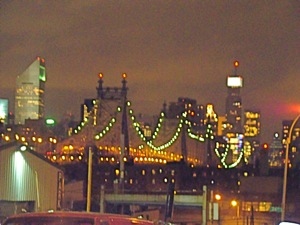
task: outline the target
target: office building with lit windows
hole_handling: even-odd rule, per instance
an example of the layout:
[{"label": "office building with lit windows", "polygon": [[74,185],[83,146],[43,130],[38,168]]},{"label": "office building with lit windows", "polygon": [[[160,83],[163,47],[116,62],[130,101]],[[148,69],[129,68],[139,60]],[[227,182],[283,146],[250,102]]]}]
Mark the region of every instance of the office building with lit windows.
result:
[{"label": "office building with lit windows", "polygon": [[227,125],[226,128],[226,133],[230,132],[235,133],[242,133],[242,99],[240,95],[240,91],[243,85],[243,81],[241,76],[237,76],[236,75],[232,76],[228,76],[227,79],[228,96],[227,94],[225,109]]},{"label": "office building with lit windows", "polygon": [[226,85],[227,85],[228,93],[226,99],[225,109],[225,113],[226,123],[222,125],[224,130],[223,132],[224,138],[225,136],[226,141],[229,145],[229,154],[228,152],[229,158],[234,162],[238,162],[242,160],[241,156],[243,156],[242,152],[243,150],[244,136],[243,132],[242,119],[243,114],[242,109],[242,99],[240,93],[243,86],[243,79],[241,75],[237,75],[237,67],[239,66],[239,62],[235,60],[234,64],[235,70],[235,74],[227,76]]},{"label": "office building with lit windows", "polygon": [[283,162],[284,154],[283,156],[284,150],[281,138],[280,137],[278,132],[274,133],[272,142],[271,143],[269,149],[268,157],[269,159],[269,166],[272,167],[281,167],[283,166]]},{"label": "office building with lit windows", "polygon": [[170,119],[179,118],[183,112],[187,112],[187,117],[188,119],[191,123],[191,128],[193,132],[199,135],[205,135],[207,127],[207,123],[208,124],[212,125],[212,129],[214,133],[214,137],[215,136],[217,135],[218,117],[218,116],[214,110],[214,105],[212,104],[208,104],[205,106],[201,104],[199,105],[195,99],[186,98],[180,97],[179,99],[178,97],[178,102],[171,102],[168,110],[166,110],[167,112],[167,117]]},{"label": "office building with lit windows", "polygon": [[39,119],[44,118],[45,112],[45,88],[46,76],[45,61],[43,58],[37,57],[33,63],[21,74],[17,77],[16,81],[15,102],[15,124],[25,124],[25,119]]},{"label": "office building with lit windows", "polygon": [[[298,121],[294,126],[294,127],[291,133],[291,137],[289,147],[289,156],[290,162],[292,167],[297,166],[299,166],[300,168],[300,122]],[[292,125],[293,121],[291,120],[284,120],[282,123],[282,142],[284,149],[285,150],[286,150],[287,140],[289,135],[290,129]]]},{"label": "office building with lit windows", "polygon": [[254,151],[259,149],[260,147],[260,142],[261,124],[260,119],[261,115],[259,110],[253,110],[248,109],[244,110],[244,155],[246,159],[250,157]]},{"label": "office building with lit windows", "polygon": [[85,99],[83,104],[81,106],[81,121],[83,121],[87,118],[88,118],[89,115],[94,108],[94,107],[96,100],[97,99]]}]

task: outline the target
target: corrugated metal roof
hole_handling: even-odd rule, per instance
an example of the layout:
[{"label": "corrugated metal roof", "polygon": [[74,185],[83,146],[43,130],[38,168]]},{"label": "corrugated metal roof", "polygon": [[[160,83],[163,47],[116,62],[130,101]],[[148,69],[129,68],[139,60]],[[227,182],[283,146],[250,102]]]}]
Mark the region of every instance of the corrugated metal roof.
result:
[{"label": "corrugated metal roof", "polygon": [[[59,166],[59,165],[54,163],[42,155],[32,150],[28,151],[29,153],[34,155],[47,163],[48,163],[52,166],[56,167],[58,169],[63,170],[63,167]],[[15,141],[15,142],[8,143],[3,145],[0,145],[0,152],[8,149],[11,147],[15,147],[17,151],[21,146],[24,146],[18,142]]]},{"label": "corrugated metal roof", "polygon": [[57,203],[59,174],[64,172],[56,165],[55,165],[48,160],[34,152],[32,150],[24,151],[19,150],[20,145],[16,143],[0,146],[0,200],[13,201],[34,201],[37,208],[45,210],[52,209],[56,209]]}]

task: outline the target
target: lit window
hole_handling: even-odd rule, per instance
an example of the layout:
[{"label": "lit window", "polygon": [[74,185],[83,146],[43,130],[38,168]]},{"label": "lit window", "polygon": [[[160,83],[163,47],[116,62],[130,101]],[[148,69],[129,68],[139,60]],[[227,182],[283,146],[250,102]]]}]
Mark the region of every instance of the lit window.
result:
[{"label": "lit window", "polygon": [[144,177],[146,175],[146,171],[143,169],[141,172]]}]

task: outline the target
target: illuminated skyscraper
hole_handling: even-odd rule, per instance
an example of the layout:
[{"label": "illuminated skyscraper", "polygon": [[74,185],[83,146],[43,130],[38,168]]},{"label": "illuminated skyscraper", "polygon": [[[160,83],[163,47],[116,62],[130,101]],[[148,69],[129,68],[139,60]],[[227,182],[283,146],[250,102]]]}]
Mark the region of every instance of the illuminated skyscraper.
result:
[{"label": "illuminated skyscraper", "polygon": [[[231,75],[227,77],[227,81],[228,93],[226,100],[226,107],[225,105],[226,111],[226,121],[227,119],[226,133],[242,133],[242,100],[240,95],[240,91],[243,86],[243,81],[242,77],[237,75],[235,71],[235,75]],[[238,66],[237,60],[234,64],[236,70]]]},{"label": "illuminated skyscraper", "polygon": [[16,81],[15,104],[15,124],[24,124],[26,119],[37,119],[44,118],[45,111],[44,108],[45,105],[44,102],[45,87],[46,77],[45,60],[39,57],[37,57],[35,61],[20,75],[17,77]]},{"label": "illuminated skyscraper", "polygon": [[243,157],[244,139],[242,123],[242,100],[240,95],[240,91],[243,86],[243,80],[241,76],[237,75],[237,68],[239,64],[237,60],[234,63],[235,70],[235,74],[227,76],[227,82],[228,94],[226,98],[225,112],[226,122],[224,125],[224,133],[227,144],[229,144],[228,151],[228,158],[233,162],[239,163]]}]

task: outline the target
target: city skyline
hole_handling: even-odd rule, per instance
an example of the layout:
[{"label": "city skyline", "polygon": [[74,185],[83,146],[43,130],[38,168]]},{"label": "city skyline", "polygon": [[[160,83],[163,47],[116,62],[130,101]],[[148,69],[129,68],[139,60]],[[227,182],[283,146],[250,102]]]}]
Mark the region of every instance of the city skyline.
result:
[{"label": "city skyline", "polygon": [[37,1],[1,2],[0,78],[6,82],[1,82],[0,98],[9,98],[11,111],[13,106],[16,77],[22,73],[38,55],[45,58],[48,78],[46,85],[45,107],[47,117],[53,117],[59,120],[64,112],[71,111],[79,120],[80,106],[86,98],[95,98],[99,72],[104,73],[104,86],[121,86],[121,74],[126,72],[129,90],[128,96],[137,112],[153,114],[159,114],[164,102],[176,102],[179,96],[196,99],[198,104],[214,103],[217,114],[221,116],[225,114],[225,103],[227,92],[226,77],[235,73],[233,63],[237,59],[240,63],[236,73],[244,77],[244,86],[241,92],[244,109],[260,109],[262,117],[262,141],[270,140],[275,131],[281,131],[282,120],[293,120],[300,111],[299,66],[299,55],[297,50],[299,19],[296,14],[300,4],[296,1],[245,1],[241,2],[227,1],[144,1],[117,2],[105,1],[63,1],[57,2]]}]

